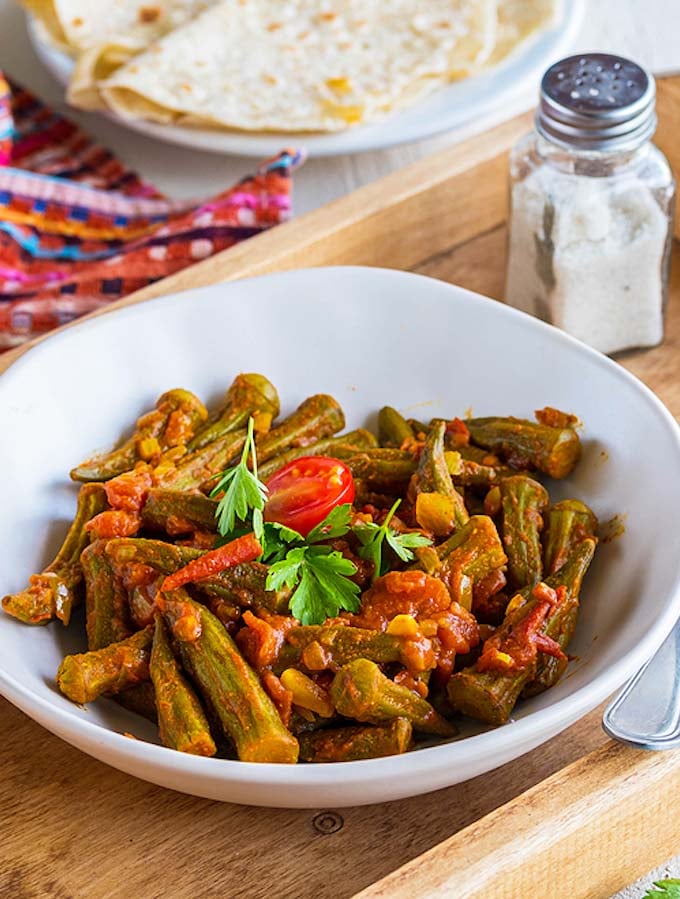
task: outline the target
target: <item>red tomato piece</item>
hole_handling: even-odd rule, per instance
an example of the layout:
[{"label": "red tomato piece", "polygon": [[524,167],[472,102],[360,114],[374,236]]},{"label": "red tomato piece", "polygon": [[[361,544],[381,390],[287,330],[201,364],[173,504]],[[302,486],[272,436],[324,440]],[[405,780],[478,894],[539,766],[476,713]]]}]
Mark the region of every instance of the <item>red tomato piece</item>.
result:
[{"label": "red tomato piece", "polygon": [[353,502],[355,494],[355,485],[349,468],[339,460],[320,456],[308,456],[293,460],[274,473],[267,483],[269,495],[264,511],[264,520],[271,522],[276,522],[293,529],[305,536],[317,525],[321,523],[335,506]]}]

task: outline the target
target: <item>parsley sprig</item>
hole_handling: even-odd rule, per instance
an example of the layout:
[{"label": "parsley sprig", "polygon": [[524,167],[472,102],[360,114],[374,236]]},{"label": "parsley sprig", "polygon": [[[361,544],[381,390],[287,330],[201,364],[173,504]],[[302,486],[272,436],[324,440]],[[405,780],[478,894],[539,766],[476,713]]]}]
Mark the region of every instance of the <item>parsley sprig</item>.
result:
[{"label": "parsley sprig", "polygon": [[[213,497],[224,491],[224,495],[218,504],[216,512],[218,533],[223,537],[235,537],[236,521],[246,524],[248,519],[252,514],[252,531],[259,540],[263,536],[263,511],[267,497],[267,488],[257,477],[257,462],[254,438],[254,421],[251,416],[248,421],[247,434],[240,461],[237,465],[225,471],[209,496]],[[249,455],[251,459],[252,471],[248,466]]]},{"label": "parsley sprig", "polygon": [[383,556],[383,546],[385,542],[403,562],[411,561],[414,557],[413,549],[418,547],[431,545],[432,540],[424,535],[416,532],[408,533],[399,533],[390,527],[390,523],[402,500],[398,498],[390,509],[382,525],[378,525],[374,523],[362,523],[355,526],[352,530],[362,545],[359,551],[360,557],[373,563],[374,568],[373,581],[387,570],[387,563]]},{"label": "parsley sprig", "polygon": [[277,590],[286,587],[294,591],[290,601],[290,611],[303,625],[322,624],[327,618],[336,616],[340,610],[358,611],[360,603],[360,587],[349,578],[358,571],[355,564],[323,541],[343,536],[350,530],[351,506],[347,504],[334,507],[325,519],[304,537],[295,531],[280,525],[265,525],[263,560],[270,562],[266,585],[266,589]]},{"label": "parsley sprig", "polygon": [[334,617],[342,610],[355,612],[360,608],[360,588],[351,578],[357,571],[356,565],[325,542],[353,532],[361,544],[360,557],[373,563],[375,579],[386,570],[387,564],[383,557],[383,547],[385,543],[406,563],[414,558],[413,548],[429,545],[432,540],[419,533],[399,533],[390,527],[390,523],[401,501],[395,502],[382,525],[363,523],[350,528],[351,506],[347,504],[337,506],[305,537],[293,529],[263,520],[263,512],[267,498],[267,487],[258,479],[253,417],[248,420],[247,435],[239,463],[223,473],[210,495],[215,496],[224,492],[216,510],[218,542],[224,543],[251,530],[263,545],[262,561],[269,565],[266,583],[267,590],[279,590],[285,587],[293,591],[289,605],[291,613],[305,625],[322,624],[328,617]]},{"label": "parsley sprig", "polygon": [[680,899],[680,879],[672,878],[654,882],[653,886],[659,889],[649,889],[642,899]]}]

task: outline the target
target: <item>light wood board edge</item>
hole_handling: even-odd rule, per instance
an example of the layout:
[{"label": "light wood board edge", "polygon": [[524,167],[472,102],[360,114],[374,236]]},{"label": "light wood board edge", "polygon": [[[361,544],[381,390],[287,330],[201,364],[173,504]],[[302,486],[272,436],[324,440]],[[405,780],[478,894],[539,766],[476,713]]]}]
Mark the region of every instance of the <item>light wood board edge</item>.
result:
[{"label": "light wood board edge", "polygon": [[[675,175],[676,180],[680,181],[680,76],[674,76],[657,80],[657,110],[659,121],[658,129],[654,139],[656,144],[666,156]],[[676,205],[675,228],[675,237],[680,239],[680,196]]]},{"label": "light wood board edge", "polygon": [[[421,266],[429,259],[452,249],[503,224],[507,216],[506,152],[531,126],[532,114],[524,114],[470,139],[417,162],[284,225],[275,228],[157,282],[90,314],[87,318],[107,313],[151,298],[195,287],[296,268],[340,264],[370,265],[407,270]],[[659,129],[655,140],[667,156],[675,173],[680,175],[680,75],[658,79]],[[0,355],[0,374],[27,350],[50,336],[49,334]],[[676,236],[680,237],[680,216],[676,216]]]},{"label": "light wood board edge", "polygon": [[[78,320],[95,317],[155,297],[202,286],[289,269],[329,265],[367,265],[410,270],[425,260],[500,225],[506,219],[505,162],[500,155],[531,127],[530,116],[520,116],[476,137],[420,161],[292,221],[267,231],[116,301]],[[0,355],[0,374],[28,349],[57,332],[78,325],[74,322]]]},{"label": "light wood board edge", "polygon": [[680,790],[680,752],[644,752],[609,741],[605,746],[585,756],[356,895],[353,899],[489,899],[513,899],[544,894],[552,899],[606,899],[677,852],[680,844],[680,818],[672,809],[673,798]]}]

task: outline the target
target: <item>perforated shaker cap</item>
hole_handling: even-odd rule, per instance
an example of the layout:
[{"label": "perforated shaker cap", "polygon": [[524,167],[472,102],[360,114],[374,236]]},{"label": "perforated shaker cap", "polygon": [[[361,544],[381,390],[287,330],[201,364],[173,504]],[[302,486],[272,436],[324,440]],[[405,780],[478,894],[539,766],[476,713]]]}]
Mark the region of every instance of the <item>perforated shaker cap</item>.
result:
[{"label": "perforated shaker cap", "polygon": [[562,147],[596,151],[618,151],[633,150],[652,137],[657,125],[655,106],[655,83],[653,77],[639,65],[622,57],[599,53],[589,53],[570,57],[560,61],[549,68],[542,79],[539,107],[536,114],[536,128],[543,137]]}]

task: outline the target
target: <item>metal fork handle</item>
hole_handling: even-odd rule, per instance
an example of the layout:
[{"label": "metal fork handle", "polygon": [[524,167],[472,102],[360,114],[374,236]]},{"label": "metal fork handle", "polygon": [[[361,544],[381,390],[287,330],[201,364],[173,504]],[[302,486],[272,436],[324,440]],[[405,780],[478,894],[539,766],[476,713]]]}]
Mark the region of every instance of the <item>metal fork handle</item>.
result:
[{"label": "metal fork handle", "polygon": [[603,717],[603,728],[611,737],[634,747],[655,750],[671,749],[680,747],[680,620],[656,654],[624,687],[620,694],[608,705]]}]

